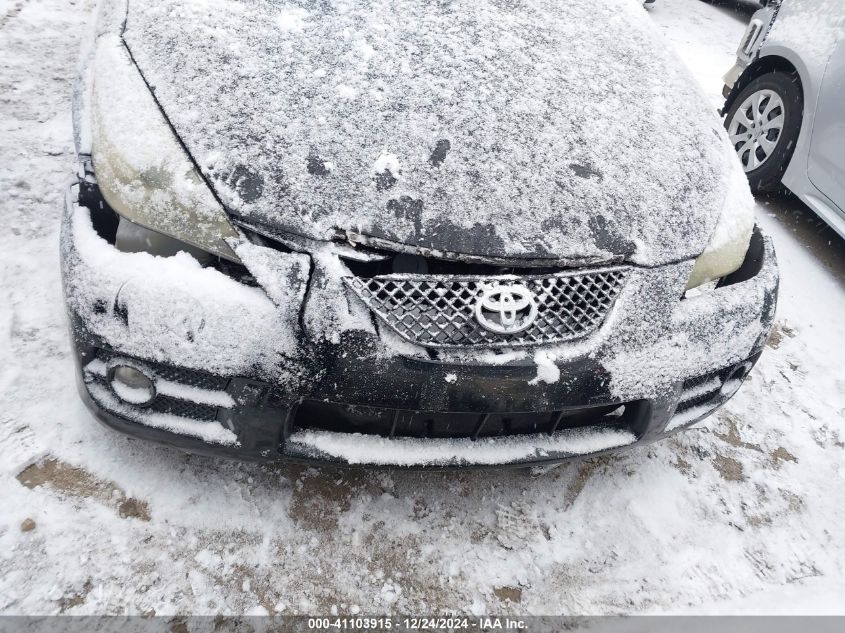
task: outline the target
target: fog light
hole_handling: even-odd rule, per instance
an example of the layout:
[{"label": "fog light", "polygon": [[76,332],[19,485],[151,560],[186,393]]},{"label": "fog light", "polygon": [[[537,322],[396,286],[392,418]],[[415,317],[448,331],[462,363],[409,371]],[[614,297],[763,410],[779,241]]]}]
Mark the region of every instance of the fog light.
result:
[{"label": "fog light", "polygon": [[147,406],[156,398],[156,391],[153,379],[137,368],[126,365],[117,365],[110,370],[109,380],[112,390],[123,402],[138,406]]}]

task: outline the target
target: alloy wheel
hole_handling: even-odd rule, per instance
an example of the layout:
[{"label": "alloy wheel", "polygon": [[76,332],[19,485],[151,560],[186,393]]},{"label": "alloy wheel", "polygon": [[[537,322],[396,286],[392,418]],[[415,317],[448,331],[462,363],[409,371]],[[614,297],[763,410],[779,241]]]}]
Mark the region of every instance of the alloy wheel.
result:
[{"label": "alloy wheel", "polygon": [[761,166],[768,160],[781,138],[785,119],[785,111],[783,101],[777,93],[769,89],[762,89],[749,95],[736,111],[728,127],[728,133],[746,173],[753,171]]}]

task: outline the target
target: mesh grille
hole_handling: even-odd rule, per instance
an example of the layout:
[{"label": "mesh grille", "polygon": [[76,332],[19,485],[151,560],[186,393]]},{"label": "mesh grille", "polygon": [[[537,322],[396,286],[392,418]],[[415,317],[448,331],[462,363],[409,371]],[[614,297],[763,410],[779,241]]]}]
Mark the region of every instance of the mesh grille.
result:
[{"label": "mesh grille", "polygon": [[185,369],[171,367],[163,365],[157,365],[155,368],[155,373],[157,377],[170,381],[194,387],[215,391],[224,391],[228,385],[229,379],[225,377],[218,376],[213,374]]},{"label": "mesh grille", "polygon": [[[517,277],[511,276],[465,277],[390,275],[369,278],[349,277],[344,280],[376,315],[406,340],[428,347],[478,346],[483,347],[534,345],[572,340],[589,334],[601,325],[623,286],[628,269],[619,267],[576,273]],[[476,317],[476,306],[486,288],[510,285],[526,289],[533,293],[537,308],[536,320],[524,331],[513,334],[500,334],[483,328]]]},{"label": "mesh grille", "polygon": [[161,395],[158,395],[148,409],[151,411],[202,421],[213,421],[217,419],[217,407],[208,405]]},{"label": "mesh grille", "polygon": [[676,415],[717,400],[726,376],[732,371],[732,367],[685,380],[683,384],[683,389],[675,413]]},{"label": "mesh grille", "polygon": [[676,408],[675,415],[686,411],[709,403],[715,400],[719,393],[718,389],[714,391],[699,395],[689,399],[679,402]]},{"label": "mesh grille", "polygon": [[317,429],[340,433],[349,433],[390,437],[411,437],[423,439],[444,438],[480,438],[540,434],[550,435],[566,429],[600,427],[630,430],[630,424],[643,405],[638,401],[621,404],[596,405],[553,411],[523,412],[493,412],[485,413],[421,411],[350,405],[306,399],[297,406],[293,421],[293,429]]},{"label": "mesh grille", "polygon": [[[167,365],[141,361],[152,369],[157,377],[165,380],[203,389],[225,391],[229,382],[229,378],[209,373],[184,368],[172,367]],[[102,361],[107,363],[117,355],[103,349],[99,349],[97,356]]]}]

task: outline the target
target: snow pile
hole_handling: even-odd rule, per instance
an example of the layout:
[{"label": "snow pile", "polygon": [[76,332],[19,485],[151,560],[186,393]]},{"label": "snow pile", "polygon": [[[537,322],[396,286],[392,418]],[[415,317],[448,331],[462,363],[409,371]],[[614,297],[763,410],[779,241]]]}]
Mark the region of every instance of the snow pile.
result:
[{"label": "snow pile", "polygon": [[318,456],[351,464],[414,466],[450,466],[479,464],[488,465],[504,464],[563,456],[578,456],[607,450],[634,443],[637,438],[631,432],[611,429],[577,429],[562,431],[550,436],[514,436],[502,438],[458,439],[443,439],[387,438],[366,435],[307,430],[298,431],[291,436],[286,451],[295,456],[300,454]]},{"label": "snow pile", "polygon": [[550,384],[557,382],[560,378],[561,372],[555,363],[557,356],[553,353],[544,350],[540,350],[535,353],[534,360],[537,365],[537,376],[528,383],[530,385],[535,385],[541,382]]},{"label": "snow pile", "polygon": [[[72,205],[68,231],[65,279],[72,297],[71,308],[85,317],[94,334],[118,346],[122,353],[165,363],[177,357],[183,366],[224,375],[251,373],[284,382],[295,379],[280,361],[280,354],[294,355],[298,345],[295,329],[297,314],[296,310],[276,308],[261,288],[248,287],[211,268],[202,268],[198,261],[184,252],[171,257],[157,257],[144,253],[123,253],[111,246],[94,231],[88,210]],[[294,284],[300,277],[288,275],[284,281],[290,301],[304,293],[304,286]],[[301,256],[287,256],[274,252],[287,270],[300,271]],[[270,285],[268,292],[279,301],[283,298]],[[246,331],[239,325],[247,322],[257,325]],[[244,249],[255,259],[254,249]]]},{"label": "snow pile", "polygon": [[305,21],[308,16],[308,12],[301,8],[294,8],[287,10],[282,10],[277,17],[277,23],[280,29],[283,33],[300,32],[305,28]]}]

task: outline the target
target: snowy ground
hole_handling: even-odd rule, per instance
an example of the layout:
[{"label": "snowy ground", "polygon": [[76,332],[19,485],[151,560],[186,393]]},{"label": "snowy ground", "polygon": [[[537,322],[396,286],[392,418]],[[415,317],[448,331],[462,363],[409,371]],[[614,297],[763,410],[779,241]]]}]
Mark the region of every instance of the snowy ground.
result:
[{"label": "snowy ground", "polygon": [[[73,169],[69,96],[75,58],[92,0],[0,0],[0,212],[5,228],[0,234],[0,613],[94,613],[395,612],[437,611],[551,613],[680,612],[845,612],[845,378],[840,357],[845,349],[845,244],[794,199],[760,202],[759,220],[774,237],[782,268],[782,290],[776,329],[765,355],[740,395],[701,428],[664,443],[547,472],[377,473],[244,465],[185,455],[109,433],[95,423],[77,399],[65,330],[58,271],[57,229],[63,188]],[[667,0],[651,14],[718,105],[721,73],[727,69],[750,11],[691,0]]]}]

